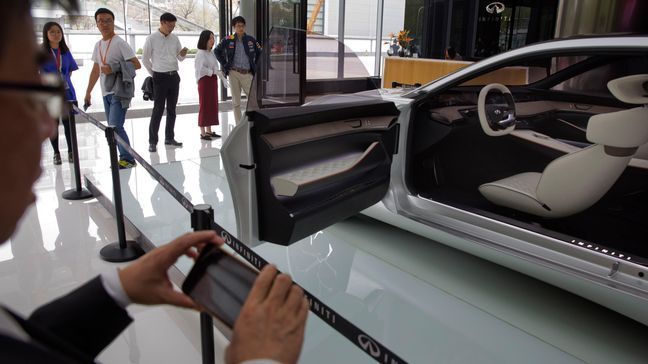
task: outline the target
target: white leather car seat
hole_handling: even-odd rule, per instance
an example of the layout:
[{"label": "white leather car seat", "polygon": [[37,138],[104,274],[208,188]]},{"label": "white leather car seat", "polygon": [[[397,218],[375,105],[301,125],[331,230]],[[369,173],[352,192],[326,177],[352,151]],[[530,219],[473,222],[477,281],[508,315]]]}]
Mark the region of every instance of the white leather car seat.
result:
[{"label": "white leather car seat", "polygon": [[478,189],[484,197],[493,203],[542,217],[553,218],[568,216],[584,210],[596,203],[614,184],[636,152],[638,147],[648,142],[648,74],[643,74],[624,77],[610,81],[607,86],[613,95],[622,102],[643,105],[632,109],[592,116],[588,122],[586,138],[594,144],[586,148],[560,157],[547,165],[542,173],[528,172],[519,174],[493,182],[482,184]]}]

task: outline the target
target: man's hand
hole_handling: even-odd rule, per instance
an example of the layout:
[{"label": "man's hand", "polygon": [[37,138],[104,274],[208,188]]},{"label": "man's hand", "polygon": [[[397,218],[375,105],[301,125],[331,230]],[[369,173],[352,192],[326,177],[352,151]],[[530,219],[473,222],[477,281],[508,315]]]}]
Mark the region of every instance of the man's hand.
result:
[{"label": "man's hand", "polygon": [[111,69],[110,65],[102,65],[101,68],[100,67],[102,73],[107,75],[112,73],[112,69]]},{"label": "man's hand", "polygon": [[223,240],[213,231],[202,231],[193,233],[188,233],[179,237],[171,242],[149,252],[130,265],[120,270],[119,275],[124,291],[133,303],[148,305],[161,304],[168,304],[181,307],[199,309],[193,300],[181,292],[175,290],[168,276],[167,271],[177,260],[180,256],[185,255],[195,259],[198,255],[196,248],[200,249],[207,244],[222,244]]},{"label": "man's hand", "polygon": [[179,54],[181,57],[185,57],[187,55],[188,49],[189,48],[183,47],[180,52]]},{"label": "man's hand", "polygon": [[85,94],[84,101],[84,112],[89,106],[93,105],[91,103],[91,94],[92,93],[88,92]]},{"label": "man's hand", "polygon": [[230,364],[255,359],[271,359],[286,364],[296,363],[299,357],[303,342],[306,319],[309,311],[309,304],[303,293],[302,289],[292,283],[291,277],[285,274],[278,274],[274,266],[268,265],[261,272],[255,282],[235,324],[231,343],[226,351],[226,363]]}]

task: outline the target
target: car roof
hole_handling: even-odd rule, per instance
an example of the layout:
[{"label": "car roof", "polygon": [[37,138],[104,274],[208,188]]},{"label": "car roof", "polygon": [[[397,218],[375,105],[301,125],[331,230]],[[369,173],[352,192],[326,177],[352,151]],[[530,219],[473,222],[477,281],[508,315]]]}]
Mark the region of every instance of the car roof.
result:
[{"label": "car roof", "polygon": [[474,63],[446,76],[428,83],[402,96],[405,97],[415,97],[430,92],[447,84],[463,78],[470,74],[478,69],[489,68],[496,66],[501,63],[506,63],[518,58],[547,55],[547,54],[558,53],[581,52],[588,51],[603,52],[631,50],[644,51],[648,53],[648,34],[636,35],[626,35],[586,36],[581,36],[577,37],[551,40],[532,44],[505,52],[496,55]]}]

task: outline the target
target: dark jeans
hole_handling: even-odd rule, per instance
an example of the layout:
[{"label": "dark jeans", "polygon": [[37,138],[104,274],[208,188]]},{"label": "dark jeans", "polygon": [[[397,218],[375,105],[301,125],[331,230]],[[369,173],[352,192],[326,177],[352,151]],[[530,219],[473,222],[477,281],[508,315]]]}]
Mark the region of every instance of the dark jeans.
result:
[{"label": "dark jeans", "polygon": [[154,84],[154,92],[155,98],[149,128],[149,144],[157,145],[159,128],[166,102],[166,112],[165,141],[174,140],[174,128],[176,116],[176,106],[178,99],[180,78],[177,73],[172,75],[164,73],[154,72],[153,78]]}]

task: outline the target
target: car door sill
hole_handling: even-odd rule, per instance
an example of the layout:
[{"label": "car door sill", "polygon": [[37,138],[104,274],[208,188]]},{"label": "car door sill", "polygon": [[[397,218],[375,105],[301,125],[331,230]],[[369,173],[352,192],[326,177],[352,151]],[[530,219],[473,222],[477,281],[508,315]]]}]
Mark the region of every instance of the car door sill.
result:
[{"label": "car door sill", "polygon": [[[642,267],[631,262],[621,262],[611,257],[602,255],[596,256],[592,254],[600,254],[551,237],[543,237],[544,244],[537,244],[528,240],[538,240],[537,233],[535,239],[524,240],[514,236],[507,236],[501,231],[494,232],[504,240],[512,240],[519,246],[518,248],[469,232],[458,226],[450,226],[445,221],[438,222],[428,218],[424,218],[400,209],[399,214],[420,223],[452,235],[458,236],[469,241],[505,254],[558,271],[583,278],[591,282],[617,289],[641,298],[648,301],[648,292],[625,282],[634,275],[634,271],[643,271]],[[565,263],[561,263],[559,259],[550,259],[542,257],[538,252],[548,251],[566,255],[570,258],[584,261],[600,269],[596,272],[580,269]],[[457,208],[418,196],[409,196],[413,198],[418,198],[427,202],[436,204],[445,208],[458,210]],[[630,265],[635,265],[636,269],[631,269],[632,273],[627,271]],[[487,230],[492,230],[492,228],[486,228],[476,225],[471,226]],[[620,275],[624,275],[624,282],[618,279]],[[473,214],[466,211],[460,211],[466,214]],[[520,230],[520,228],[510,226],[515,229]],[[619,266],[614,263],[624,263]],[[481,216],[482,220],[488,218]],[[577,253],[575,249],[579,249]]]}]

